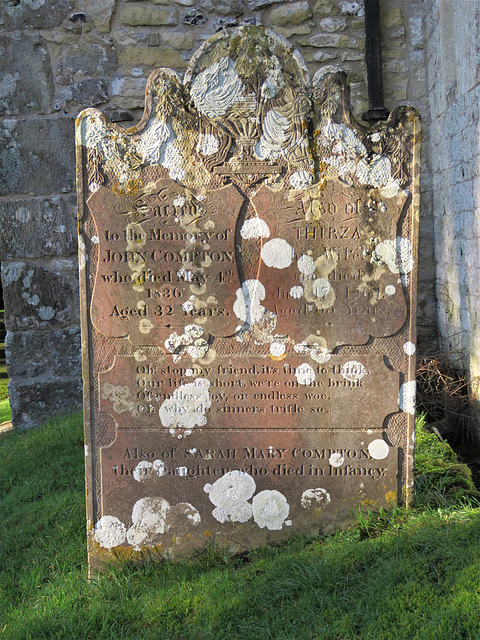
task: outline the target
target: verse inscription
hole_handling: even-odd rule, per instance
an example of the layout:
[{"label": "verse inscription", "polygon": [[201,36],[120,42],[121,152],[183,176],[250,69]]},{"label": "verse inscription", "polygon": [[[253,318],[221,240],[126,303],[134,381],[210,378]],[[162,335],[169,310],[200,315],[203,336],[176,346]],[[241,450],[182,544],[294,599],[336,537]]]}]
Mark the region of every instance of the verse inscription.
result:
[{"label": "verse inscription", "polygon": [[[381,429],[386,416],[399,410],[396,392],[399,386],[399,374],[387,368],[380,356],[360,356],[357,360],[336,356],[321,364],[296,356],[276,362],[264,357],[235,358],[217,357],[211,365],[173,363],[172,358],[166,358],[159,363],[148,359],[138,363],[134,357],[117,357],[110,371],[99,374],[102,391],[100,410],[113,416],[119,428],[147,427],[155,429],[168,428],[180,436],[205,420],[205,429],[221,429],[240,427],[245,430],[263,428],[308,429]],[[379,387],[383,393],[372,412],[369,402],[378,395]]]}]

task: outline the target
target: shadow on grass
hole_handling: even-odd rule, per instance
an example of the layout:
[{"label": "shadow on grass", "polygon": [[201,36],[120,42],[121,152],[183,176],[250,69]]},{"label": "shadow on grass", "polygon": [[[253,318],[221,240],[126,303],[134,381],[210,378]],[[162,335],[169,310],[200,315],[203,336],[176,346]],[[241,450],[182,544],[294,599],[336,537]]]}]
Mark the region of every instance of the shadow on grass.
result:
[{"label": "shadow on grass", "polygon": [[82,639],[202,640],[274,638],[280,640],[420,639],[450,640],[480,637],[480,510],[468,508],[396,510],[376,528],[363,522],[335,535],[316,539],[295,538],[282,547],[260,549],[239,557],[226,557],[212,548],[193,562],[113,566],[98,580],[87,582],[81,418],[80,414],[63,420],[53,421],[40,430],[9,436],[0,442],[0,489],[3,530],[0,542],[0,637],[11,639]]}]

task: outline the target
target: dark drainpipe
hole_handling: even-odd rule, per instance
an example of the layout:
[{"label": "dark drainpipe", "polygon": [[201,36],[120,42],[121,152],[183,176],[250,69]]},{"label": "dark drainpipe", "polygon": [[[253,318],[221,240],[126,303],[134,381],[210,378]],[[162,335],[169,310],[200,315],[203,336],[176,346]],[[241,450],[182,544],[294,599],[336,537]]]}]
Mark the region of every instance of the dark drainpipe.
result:
[{"label": "dark drainpipe", "polygon": [[366,42],[366,58],[369,104],[369,110],[362,115],[363,120],[374,121],[383,120],[387,118],[389,114],[384,105],[382,68],[381,41],[380,14],[380,0],[365,0],[365,20]]}]

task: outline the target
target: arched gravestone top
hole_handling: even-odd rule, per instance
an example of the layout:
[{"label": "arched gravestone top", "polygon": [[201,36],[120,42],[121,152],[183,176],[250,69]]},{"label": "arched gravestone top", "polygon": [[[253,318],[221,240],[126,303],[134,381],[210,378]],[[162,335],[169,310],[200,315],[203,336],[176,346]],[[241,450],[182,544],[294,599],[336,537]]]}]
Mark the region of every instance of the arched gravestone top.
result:
[{"label": "arched gravestone top", "polygon": [[155,545],[168,554],[200,546],[214,535],[218,543],[243,548],[281,539],[293,531],[328,530],[347,519],[355,504],[386,504],[407,499],[411,480],[411,438],[414,400],[415,304],[420,126],[417,112],[408,106],[396,109],[386,121],[365,129],[351,116],[347,76],[335,68],[323,68],[311,80],[299,55],[285,40],[261,27],[228,30],[206,41],[193,58],[182,81],[171,69],[154,71],[147,84],[145,114],[138,126],[123,130],[92,108],[81,113],[77,125],[81,275],[90,554],[93,566],[113,549],[128,554]]}]

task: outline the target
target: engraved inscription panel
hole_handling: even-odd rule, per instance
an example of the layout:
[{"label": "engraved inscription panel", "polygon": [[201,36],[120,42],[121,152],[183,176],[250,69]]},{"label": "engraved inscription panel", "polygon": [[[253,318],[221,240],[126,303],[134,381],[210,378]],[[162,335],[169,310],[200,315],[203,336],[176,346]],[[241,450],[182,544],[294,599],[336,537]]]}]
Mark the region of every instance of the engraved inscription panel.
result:
[{"label": "engraved inscription panel", "polygon": [[[254,356],[233,358],[229,356],[218,357],[208,365],[183,361],[175,364],[171,357],[138,361],[132,356],[117,356],[111,370],[99,373],[100,399],[100,411],[111,414],[120,429],[145,428],[162,430],[167,428],[178,437],[189,436],[198,425],[207,430],[214,429],[237,428],[245,430],[266,429],[381,429],[387,416],[398,411],[399,374],[387,368],[381,355],[363,355],[354,360],[349,356],[333,356],[323,364],[296,355],[277,362],[269,357]],[[375,402],[379,388],[383,389],[381,397]],[[188,409],[187,398],[192,402]]]},{"label": "engraved inscription panel", "polygon": [[259,432],[254,436],[231,430],[217,433],[213,439],[206,431],[199,435],[194,447],[184,441],[177,442],[159,437],[151,432],[135,432],[119,431],[115,443],[101,452],[101,462],[104,475],[104,490],[102,494],[103,513],[116,513],[123,526],[117,533],[120,543],[134,547],[154,546],[160,550],[170,548],[174,539],[176,553],[202,546],[214,539],[216,543],[234,548],[238,551],[246,550],[252,545],[281,539],[282,533],[298,527],[305,532],[314,533],[320,524],[325,531],[336,531],[339,519],[348,518],[355,504],[395,504],[397,497],[396,473],[398,449],[387,445],[377,434],[366,435],[323,434],[321,442],[312,434],[303,434],[294,438]]},{"label": "engraved inscription panel", "polygon": [[208,320],[208,329],[214,336],[232,335],[239,324],[232,311],[235,292],[240,285],[235,253],[235,225],[244,198],[234,186],[227,186],[203,196],[196,197],[169,179],[165,179],[132,196],[118,195],[110,189],[101,187],[88,199],[88,206],[95,220],[98,249],[98,271],[96,275],[91,309],[92,321],[97,330],[109,337],[129,336],[133,344],[153,344],[167,337],[175,329],[181,329],[192,321],[203,324]]},{"label": "engraved inscription panel", "polygon": [[[385,202],[378,203],[363,189],[347,189],[346,184],[331,179],[319,193],[319,197],[290,202],[264,185],[258,191],[252,199],[259,221],[269,232],[269,239],[263,242],[257,258],[259,265],[259,279],[267,292],[263,304],[277,316],[277,333],[288,336],[300,343],[313,335],[323,338],[330,349],[343,344],[365,344],[370,336],[385,337],[395,334],[405,323],[407,315],[405,299],[395,255],[383,261],[381,252],[376,258],[377,245],[396,245],[397,224],[407,197],[403,192]],[[311,215],[306,216],[305,207]]]}]

